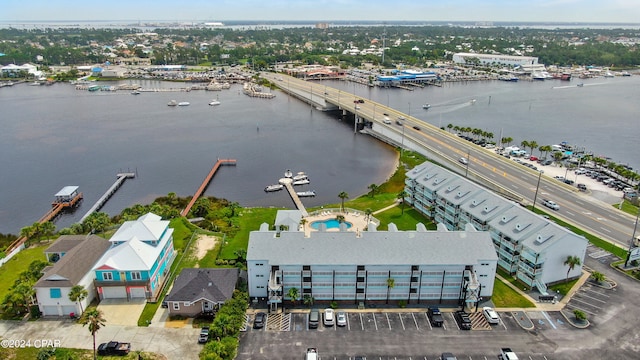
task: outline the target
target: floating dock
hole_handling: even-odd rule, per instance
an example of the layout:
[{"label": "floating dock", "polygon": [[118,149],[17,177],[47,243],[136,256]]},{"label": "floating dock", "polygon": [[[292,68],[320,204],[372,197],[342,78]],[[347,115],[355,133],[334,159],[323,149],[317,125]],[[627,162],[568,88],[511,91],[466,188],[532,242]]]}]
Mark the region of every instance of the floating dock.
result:
[{"label": "floating dock", "polygon": [[136,174],[128,172],[126,173],[119,173],[116,175],[117,179],[114,183],[98,200],[82,217],[80,220],[80,224],[90,215],[95,212],[101,209],[104,205],[110,198],[118,189],[122,185],[126,179],[131,178],[135,178]]},{"label": "floating dock", "polygon": [[202,194],[221,165],[227,165],[236,166],[236,159],[218,159],[214,165],[194,195],[185,209],[181,212],[181,216],[186,216],[197,200]]},{"label": "floating dock", "polygon": [[293,201],[296,207],[301,213],[303,217],[308,217],[309,215],[292,184],[293,180],[290,178],[284,178],[279,180],[280,183],[284,185]]}]

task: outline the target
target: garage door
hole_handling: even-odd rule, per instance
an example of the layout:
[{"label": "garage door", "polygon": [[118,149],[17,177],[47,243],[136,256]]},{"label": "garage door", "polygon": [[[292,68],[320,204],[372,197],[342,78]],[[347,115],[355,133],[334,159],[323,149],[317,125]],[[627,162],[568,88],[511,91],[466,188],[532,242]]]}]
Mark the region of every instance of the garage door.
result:
[{"label": "garage door", "polygon": [[43,316],[58,316],[58,307],[55,305],[51,305],[53,306],[43,306]]},{"label": "garage door", "polygon": [[127,297],[126,288],[124,287],[103,287],[103,299],[114,298],[122,298],[126,299]]},{"label": "garage door", "polygon": [[131,298],[146,298],[145,288],[130,288],[130,294]]},{"label": "garage door", "polygon": [[72,305],[68,305],[70,306],[63,306],[62,308],[63,314],[64,316],[68,316],[71,313],[78,315],[77,312],[76,307]]}]

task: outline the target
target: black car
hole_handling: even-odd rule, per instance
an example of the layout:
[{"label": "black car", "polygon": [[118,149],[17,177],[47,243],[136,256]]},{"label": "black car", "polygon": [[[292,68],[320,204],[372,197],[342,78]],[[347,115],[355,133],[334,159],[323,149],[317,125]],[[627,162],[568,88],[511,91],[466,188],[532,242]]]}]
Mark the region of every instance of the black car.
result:
[{"label": "black car", "polygon": [[420,131],[421,129],[419,126],[415,126],[414,124],[413,129]]},{"label": "black car", "polygon": [[587,188],[585,184],[579,183],[578,185],[577,183],[577,188],[581,191],[586,191],[587,189]]},{"label": "black car", "polygon": [[260,312],[256,314],[254,318],[253,328],[255,329],[259,329],[264,327],[266,316],[266,314],[262,312]]},{"label": "black car", "polygon": [[444,322],[444,320],[440,311],[439,308],[435,307],[430,307],[427,312],[428,317],[432,326],[437,327],[442,327]]},{"label": "black car", "polygon": [[472,323],[471,322],[470,318],[466,312],[462,311],[457,311],[454,313],[454,317],[459,326],[461,330],[471,330]]}]

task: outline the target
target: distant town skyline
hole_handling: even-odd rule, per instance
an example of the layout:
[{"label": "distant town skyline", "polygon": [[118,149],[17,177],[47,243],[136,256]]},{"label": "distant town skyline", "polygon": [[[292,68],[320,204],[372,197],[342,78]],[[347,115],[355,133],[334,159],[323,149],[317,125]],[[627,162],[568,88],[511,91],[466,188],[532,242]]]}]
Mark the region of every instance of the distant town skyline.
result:
[{"label": "distant town skyline", "polygon": [[149,20],[207,22],[238,20],[270,21],[279,20],[317,21],[321,22],[342,21],[484,21],[583,23],[640,23],[640,7],[637,0],[613,0],[605,2],[597,0],[438,0],[421,1],[413,0],[269,0],[188,0],[184,1],[166,0],[114,0],[98,3],[75,0],[4,0],[0,14],[0,21],[6,22],[35,21],[98,21],[102,20],[135,21]]}]

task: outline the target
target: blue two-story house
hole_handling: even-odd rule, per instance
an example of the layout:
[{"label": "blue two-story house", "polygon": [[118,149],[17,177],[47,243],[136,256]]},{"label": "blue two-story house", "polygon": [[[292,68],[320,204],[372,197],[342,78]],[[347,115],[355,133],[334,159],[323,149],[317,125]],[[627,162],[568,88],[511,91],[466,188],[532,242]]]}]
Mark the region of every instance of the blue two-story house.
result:
[{"label": "blue two-story house", "polygon": [[142,298],[155,300],[170,270],[171,265],[176,255],[173,245],[173,229],[169,227],[169,221],[161,220],[161,217],[152,213],[148,213],[136,220],[125,222],[110,239],[111,246],[97,263],[94,269],[95,273],[95,285],[100,299],[117,298],[127,299]]}]

